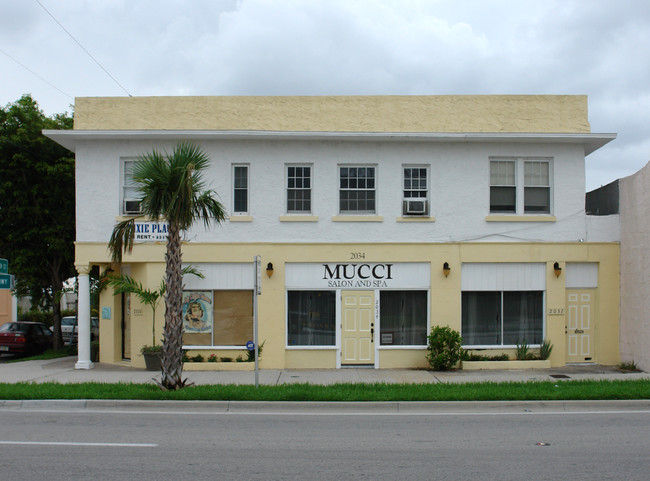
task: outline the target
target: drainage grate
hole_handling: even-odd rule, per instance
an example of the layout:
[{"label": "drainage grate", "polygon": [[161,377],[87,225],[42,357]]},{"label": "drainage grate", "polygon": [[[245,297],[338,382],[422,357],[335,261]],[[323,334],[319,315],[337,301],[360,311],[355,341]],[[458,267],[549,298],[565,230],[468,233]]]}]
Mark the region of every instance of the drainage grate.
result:
[{"label": "drainage grate", "polygon": [[551,374],[550,376],[551,378],[562,379],[570,379],[570,376],[569,376],[562,374]]}]

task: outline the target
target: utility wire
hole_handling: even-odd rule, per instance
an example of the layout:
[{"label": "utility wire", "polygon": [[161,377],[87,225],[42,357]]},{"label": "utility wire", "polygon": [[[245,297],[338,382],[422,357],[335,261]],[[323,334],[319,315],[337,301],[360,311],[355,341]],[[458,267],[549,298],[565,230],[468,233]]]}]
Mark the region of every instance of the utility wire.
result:
[{"label": "utility wire", "polygon": [[63,25],[56,19],[52,13],[47,10],[39,0],[35,0],[44,11],[58,24],[77,45],[99,66],[129,97],[133,97],[115,78],[105,67],[96,59],[93,56]]},{"label": "utility wire", "polygon": [[44,78],[40,75],[35,72],[3,50],[1,48],[0,51],[2,53],[26,70],[31,73],[50,86],[71,99],[74,100],[73,96],[63,91]]}]

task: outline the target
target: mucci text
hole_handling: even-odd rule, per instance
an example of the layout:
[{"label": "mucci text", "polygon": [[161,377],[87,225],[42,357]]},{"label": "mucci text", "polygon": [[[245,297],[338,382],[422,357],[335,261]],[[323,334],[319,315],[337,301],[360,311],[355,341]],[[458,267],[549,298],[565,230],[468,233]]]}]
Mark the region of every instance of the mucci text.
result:
[{"label": "mucci text", "polygon": [[328,281],[328,287],[361,288],[375,288],[388,287],[387,281],[392,279],[392,270],[393,264],[359,264],[337,264],[332,266],[328,264],[323,264],[323,279]]}]

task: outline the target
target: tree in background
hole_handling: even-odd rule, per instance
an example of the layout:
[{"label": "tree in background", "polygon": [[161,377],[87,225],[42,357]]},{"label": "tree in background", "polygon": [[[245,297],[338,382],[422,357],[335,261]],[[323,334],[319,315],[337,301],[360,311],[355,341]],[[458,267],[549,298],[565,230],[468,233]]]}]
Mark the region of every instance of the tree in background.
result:
[{"label": "tree in background", "polygon": [[62,348],[60,298],[65,280],[76,275],[74,267],[75,203],[74,154],[41,134],[43,129],[72,129],[73,117],[66,113],[47,117],[30,95],[25,95],[18,100],[0,109],[0,257],[8,259],[10,272],[15,276],[17,295],[31,295],[33,304],[53,308],[55,349]]}]

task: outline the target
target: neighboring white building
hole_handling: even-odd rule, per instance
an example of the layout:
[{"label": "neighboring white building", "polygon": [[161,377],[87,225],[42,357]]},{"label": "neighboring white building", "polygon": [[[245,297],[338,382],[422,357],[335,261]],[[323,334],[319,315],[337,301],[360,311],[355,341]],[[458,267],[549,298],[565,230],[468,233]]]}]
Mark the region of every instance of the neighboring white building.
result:
[{"label": "neighboring white building", "polygon": [[[614,139],[616,135],[591,133],[587,117],[587,99],[583,96],[473,96],[351,97],[256,97],[82,98],[75,102],[75,130],[44,133],[76,153],[77,222],[76,263],[80,271],[80,313],[85,309],[84,287],[91,265],[110,266],[107,244],[115,222],[138,213],[138,198],[130,182],[130,170],[138,155],[155,149],[170,150],[180,141],[196,142],[213,161],[205,176],[209,187],[219,193],[230,217],[222,225],[206,230],[201,224],[186,233],[182,259],[203,269],[205,280],[186,279],[185,308],[201,305],[202,327],[187,327],[184,342],[188,351],[232,357],[242,355],[252,335],[253,257],[260,255],[271,276],[264,275],[259,300],[259,336],[265,342],[262,368],[337,368],[352,364],[379,367],[426,367],[426,336],[433,325],[448,325],[462,333],[467,349],[513,353],[518,341],[538,345],[545,337],[554,343],[552,365],[580,362],[619,363],[619,232],[585,214],[585,157]],[[100,298],[101,362],[144,364],[137,353],[150,339],[149,312],[134,299],[106,292]],[[141,223],[141,241],[118,268],[155,289],[164,272],[164,224]],[[162,335],[162,307],[156,331]],[[81,368],[90,365],[80,354]]]},{"label": "neighboring white building", "polygon": [[619,181],[620,193],[621,250],[621,358],[625,361],[634,361],[641,370],[650,371],[650,196],[648,192],[650,188],[650,162],[638,172]]}]

